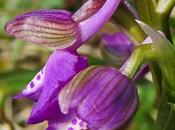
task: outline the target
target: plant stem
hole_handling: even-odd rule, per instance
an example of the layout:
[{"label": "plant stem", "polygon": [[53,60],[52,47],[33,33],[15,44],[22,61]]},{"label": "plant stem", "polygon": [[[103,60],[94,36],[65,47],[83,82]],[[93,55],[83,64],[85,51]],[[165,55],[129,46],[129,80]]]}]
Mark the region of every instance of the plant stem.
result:
[{"label": "plant stem", "polygon": [[10,126],[10,130],[15,130],[14,126],[12,121],[8,119],[5,115],[4,110],[1,110],[0,108],[0,118],[6,123]]}]

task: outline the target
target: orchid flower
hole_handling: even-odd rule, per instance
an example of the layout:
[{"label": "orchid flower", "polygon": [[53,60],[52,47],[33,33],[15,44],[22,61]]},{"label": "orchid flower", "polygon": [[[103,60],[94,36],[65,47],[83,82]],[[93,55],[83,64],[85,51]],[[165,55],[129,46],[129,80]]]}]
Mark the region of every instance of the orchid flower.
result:
[{"label": "orchid flower", "polygon": [[56,49],[60,49],[67,48],[67,50],[72,50],[76,49],[81,45],[84,43],[94,35],[105,23],[105,22],[109,20],[113,13],[114,13],[120,2],[120,0],[89,0],[74,14],[68,11],[62,10],[40,10],[34,11],[27,13],[22,14],[17,16],[6,24],[5,29],[5,31],[11,35],[21,39],[29,41],[48,47]]},{"label": "orchid flower", "polygon": [[[108,61],[109,64],[113,66],[118,68],[122,67],[122,66],[127,60],[131,55],[134,50],[135,46],[134,45],[127,35],[123,32],[118,32],[112,35],[107,34],[103,34],[102,39],[102,47],[101,51],[104,59]],[[133,79],[134,81],[143,78],[149,71],[149,69],[147,65],[144,65],[141,70],[137,73]],[[152,43],[152,39],[151,41],[150,37],[147,37],[143,42],[142,44],[151,43]]]},{"label": "orchid flower", "polygon": [[[134,114],[138,106],[138,102],[137,89],[131,80],[125,75],[121,72],[112,67],[96,66],[92,66],[80,72],[63,88],[59,94],[59,103],[61,110],[64,114],[72,114],[78,116],[83,122],[91,130],[112,130],[124,128],[128,125]],[[72,124],[73,125],[67,129],[76,130],[76,125]],[[50,121],[50,125],[56,125],[51,123]],[[56,130],[54,129],[48,129],[51,130]],[[59,122],[57,125],[59,126]]]},{"label": "orchid flower", "polygon": [[104,34],[103,33],[102,40],[102,54],[104,58],[105,59],[109,61],[113,65],[117,66],[118,68],[121,67],[124,62],[128,59],[132,52],[134,48],[134,45],[128,37],[124,32],[118,32],[112,35],[106,34],[108,33]]}]

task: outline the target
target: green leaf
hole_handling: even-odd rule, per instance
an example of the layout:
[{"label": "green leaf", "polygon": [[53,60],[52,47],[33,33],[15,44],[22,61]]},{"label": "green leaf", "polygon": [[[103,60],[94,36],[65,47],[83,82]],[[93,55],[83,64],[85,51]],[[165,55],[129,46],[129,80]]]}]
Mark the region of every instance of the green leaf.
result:
[{"label": "green leaf", "polygon": [[[161,70],[164,81],[165,83],[166,81],[166,87],[169,91],[169,94],[173,97],[175,98],[175,79],[174,81],[175,73],[175,67],[174,69],[175,63],[175,49],[172,45],[161,32],[158,32],[156,31],[146,24],[140,21],[137,21],[141,27],[145,32],[146,33],[150,36],[153,42],[153,46],[152,50],[154,54],[155,52],[155,60],[156,62],[159,66]],[[175,103],[175,100],[174,101]]]},{"label": "green leaf", "polygon": [[156,130],[175,130],[175,122],[174,124],[175,118],[175,105],[168,102],[168,91],[164,91],[164,92],[161,98],[159,107],[158,112],[156,124]]},{"label": "green leaf", "polygon": [[145,79],[141,79],[143,80],[140,80],[136,83],[138,88],[139,97],[139,101],[140,103],[139,108],[135,117],[134,116],[133,124],[135,125],[134,130],[155,130],[154,125],[155,127],[154,117],[152,117],[152,115],[154,116],[155,114],[154,108],[154,104],[156,99],[156,96],[155,87],[153,83]]},{"label": "green leaf", "polygon": [[88,63],[90,66],[93,65],[105,65],[106,64],[104,60],[102,59],[90,56],[88,58]]},{"label": "green leaf", "polygon": [[161,98],[160,103],[158,110],[157,118],[156,123],[156,130],[165,130],[166,123],[170,112],[170,107],[167,103],[167,98],[165,94],[163,94]]},{"label": "green leaf", "polygon": [[13,94],[18,92],[27,85],[27,84],[37,72],[35,69],[35,71],[27,70],[16,70],[12,72],[1,73],[0,76],[0,96],[4,96]]},{"label": "green leaf", "polygon": [[165,130],[175,130],[175,122],[174,124],[175,118],[175,105],[173,104],[168,104],[171,105],[170,108],[169,116],[167,122]]},{"label": "green leaf", "polygon": [[169,27],[169,18],[171,11],[172,10],[174,6],[175,0],[134,0],[136,1],[137,9],[139,13],[140,18],[143,22],[147,23],[147,24],[155,29],[159,30],[165,33],[165,34],[170,41],[172,41],[171,35]]}]

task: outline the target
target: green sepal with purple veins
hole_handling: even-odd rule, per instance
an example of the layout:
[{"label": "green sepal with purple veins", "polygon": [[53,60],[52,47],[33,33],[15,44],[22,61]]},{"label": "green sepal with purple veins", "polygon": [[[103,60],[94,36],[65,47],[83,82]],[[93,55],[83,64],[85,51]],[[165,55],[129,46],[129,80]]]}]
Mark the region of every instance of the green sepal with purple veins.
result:
[{"label": "green sepal with purple veins", "polygon": [[155,61],[159,66],[161,70],[163,78],[164,85],[166,90],[167,88],[170,98],[171,102],[175,102],[175,79],[174,81],[175,73],[175,49],[173,45],[168,41],[162,32],[158,32],[156,31],[146,24],[140,21],[137,21],[141,27],[145,32],[146,33],[150,36],[153,42],[153,46],[152,50],[155,54]]}]

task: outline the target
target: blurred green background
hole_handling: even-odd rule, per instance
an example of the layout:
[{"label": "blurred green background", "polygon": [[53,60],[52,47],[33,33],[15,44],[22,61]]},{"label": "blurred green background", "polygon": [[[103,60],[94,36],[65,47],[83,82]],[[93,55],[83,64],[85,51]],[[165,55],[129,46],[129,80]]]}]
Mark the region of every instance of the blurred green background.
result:
[{"label": "blurred green background", "polygon": [[[32,44],[29,44],[25,42],[8,36],[4,31],[4,26],[6,22],[18,14],[36,9],[66,9],[71,11],[75,11],[82,3],[82,0],[0,0],[0,130],[36,130],[43,130],[46,126],[45,122],[38,125],[31,126],[27,126],[25,123],[30,112],[33,104],[34,103],[28,100],[20,100],[16,101],[12,99],[14,95],[22,90],[26,85],[34,76],[37,72],[44,65],[48,58],[51,50]],[[139,109],[137,113],[128,130],[154,130],[154,123],[156,116],[156,111],[155,106],[156,96],[155,89],[152,83],[147,79],[143,79],[137,83],[139,87],[140,104]],[[89,49],[88,47],[84,48],[83,52],[88,55],[90,65],[95,64],[106,64],[105,61],[100,58],[87,54],[93,54],[97,51],[92,50],[97,47],[95,45]],[[170,24],[174,41],[175,41],[175,11],[173,11],[170,21]],[[98,40],[93,41],[97,42]],[[90,52],[93,51],[93,53]]]}]

